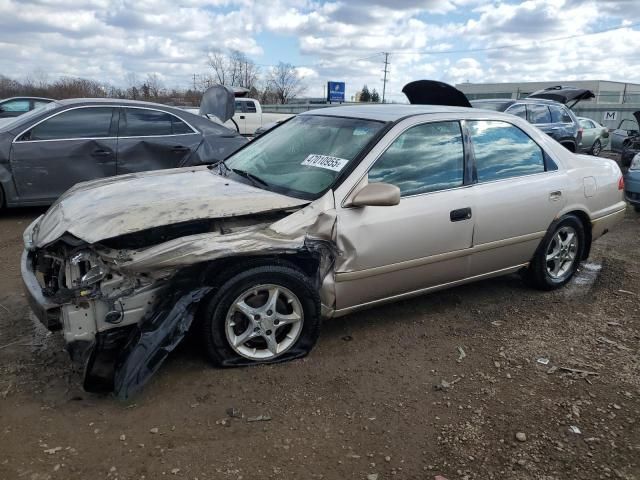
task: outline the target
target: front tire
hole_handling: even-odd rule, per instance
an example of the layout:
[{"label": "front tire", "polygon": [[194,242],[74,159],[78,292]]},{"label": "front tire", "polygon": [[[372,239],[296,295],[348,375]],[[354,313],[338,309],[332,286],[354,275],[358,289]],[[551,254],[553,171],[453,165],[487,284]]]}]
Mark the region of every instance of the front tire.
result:
[{"label": "front tire", "polygon": [[319,295],[311,280],[295,267],[286,265],[251,266],[229,279],[207,303],[202,321],[203,336],[207,353],[212,362],[216,365],[225,367],[279,362],[299,358],[308,354],[318,339],[320,324],[320,302]]},{"label": "front tire", "polygon": [[573,215],[565,215],[555,222],[544,237],[524,275],[525,280],[529,285],[542,290],[553,290],[561,287],[571,280],[578,267],[583,255],[585,244],[585,236],[584,227],[580,219]]}]

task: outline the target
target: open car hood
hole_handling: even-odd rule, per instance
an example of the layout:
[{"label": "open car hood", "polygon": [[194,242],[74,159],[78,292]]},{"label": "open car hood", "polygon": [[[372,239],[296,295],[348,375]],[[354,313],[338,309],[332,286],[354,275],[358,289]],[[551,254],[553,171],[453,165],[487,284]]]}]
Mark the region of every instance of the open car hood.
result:
[{"label": "open car hood", "polygon": [[199,113],[204,116],[211,115],[217,117],[222,124],[232,118],[235,112],[235,95],[233,90],[222,85],[215,85],[208,88],[203,95],[201,101]]},{"label": "open car hood", "polygon": [[222,176],[206,167],[162,170],[125,175],[77,184],[58,199],[37,223],[30,241],[30,248],[40,248],[53,242],[67,232],[88,243],[93,243],[146,229],[200,219],[211,219],[252,214],[303,206],[310,202],[260,189]]},{"label": "open car hood", "polygon": [[402,91],[407,97],[411,104],[440,105],[466,107],[470,108],[472,107],[464,93],[452,86],[443,82],[428,80],[418,80],[409,83],[404,86]]},{"label": "open car hood", "polygon": [[566,105],[572,102],[569,107],[575,106],[579,101],[594,98],[595,94],[591,90],[567,86],[556,86],[543,89],[530,94],[527,98],[539,98],[553,100]]}]

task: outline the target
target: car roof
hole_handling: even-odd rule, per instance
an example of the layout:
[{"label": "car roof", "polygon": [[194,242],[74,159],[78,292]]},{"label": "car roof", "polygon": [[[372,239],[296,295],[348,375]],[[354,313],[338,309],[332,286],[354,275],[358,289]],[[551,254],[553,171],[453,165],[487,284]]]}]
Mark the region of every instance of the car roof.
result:
[{"label": "car roof", "polygon": [[2,99],[0,99],[0,102],[3,102],[16,99],[22,99],[27,100],[25,99],[32,100],[38,100],[50,102],[54,101],[54,99],[44,97],[24,96],[13,96],[15,97],[10,97]]},{"label": "car roof", "polygon": [[499,98],[494,99],[480,99],[471,101],[472,104],[485,103],[534,103],[542,103],[552,105],[563,105],[563,104],[554,100],[545,99],[541,98],[527,98],[519,99]]},{"label": "car roof", "polygon": [[104,104],[113,105],[134,106],[160,108],[169,108],[174,109],[179,108],[165,105],[158,103],[144,101],[112,98],[74,98],[70,99],[57,100],[58,104],[66,106],[99,105]]},{"label": "car roof", "polygon": [[368,105],[351,105],[322,108],[301,113],[298,115],[310,115],[333,116],[346,117],[387,122],[393,122],[405,117],[426,114],[453,113],[467,113],[473,109],[462,107],[427,105],[391,104],[372,104]]}]

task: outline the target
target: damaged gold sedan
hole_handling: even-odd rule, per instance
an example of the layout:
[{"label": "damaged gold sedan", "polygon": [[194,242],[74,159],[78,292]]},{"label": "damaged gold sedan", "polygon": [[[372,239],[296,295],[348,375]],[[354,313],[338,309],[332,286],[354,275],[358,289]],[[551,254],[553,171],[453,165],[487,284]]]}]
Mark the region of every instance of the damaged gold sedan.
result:
[{"label": "damaged gold sedan", "polygon": [[87,391],[107,390],[124,399],[137,392],[191,327],[199,329],[210,359],[218,366],[235,366],[288,360],[307,355],[318,337],[321,319],[344,315],[356,310],[484,278],[521,271],[528,283],[543,289],[557,288],[569,281],[581,261],[589,255],[590,243],[613,227],[624,215],[620,170],[614,161],[572,154],[523,119],[495,112],[443,106],[384,105],[329,108],[302,114],[269,131],[217,165],[141,173],[83,183],[72,188],[26,230],[22,272],[32,309],[49,328],[62,330],[71,358],[85,369],[84,384]]}]

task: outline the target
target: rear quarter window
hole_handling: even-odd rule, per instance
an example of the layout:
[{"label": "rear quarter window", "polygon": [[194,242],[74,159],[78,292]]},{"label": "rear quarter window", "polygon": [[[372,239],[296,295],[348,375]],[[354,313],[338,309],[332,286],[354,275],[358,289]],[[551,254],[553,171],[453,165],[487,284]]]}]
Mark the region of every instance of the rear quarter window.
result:
[{"label": "rear quarter window", "polygon": [[540,124],[551,123],[551,115],[549,109],[547,105],[529,104],[527,107],[527,118],[530,123],[535,124]]}]

